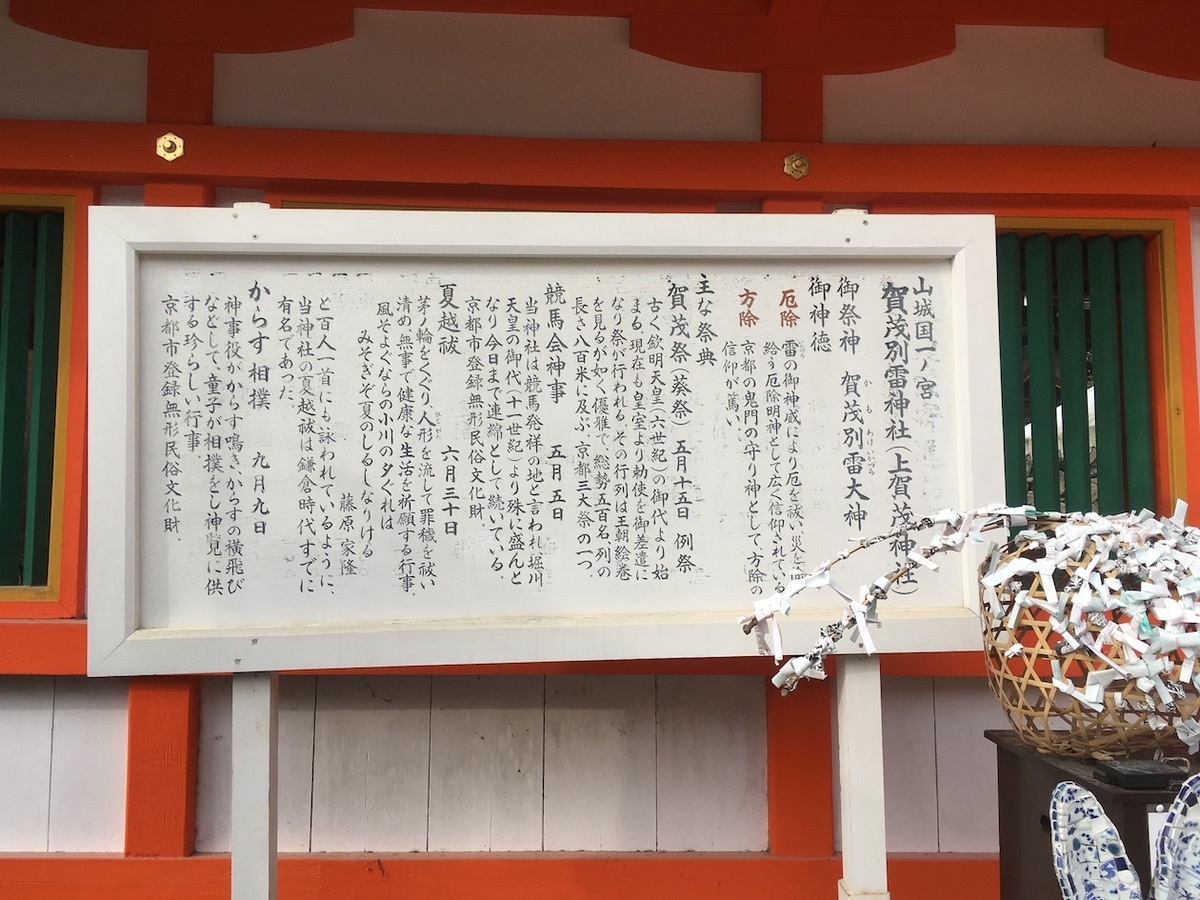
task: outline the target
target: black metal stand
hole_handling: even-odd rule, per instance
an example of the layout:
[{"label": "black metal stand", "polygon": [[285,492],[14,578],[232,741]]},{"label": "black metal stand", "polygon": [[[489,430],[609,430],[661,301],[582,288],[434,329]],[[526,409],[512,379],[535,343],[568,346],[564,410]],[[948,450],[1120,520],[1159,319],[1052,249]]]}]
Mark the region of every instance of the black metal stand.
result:
[{"label": "black metal stand", "polygon": [[1141,881],[1143,896],[1150,896],[1151,868],[1150,842],[1158,836],[1151,835],[1146,816],[1159,805],[1169,806],[1175,796],[1175,790],[1133,790],[1117,787],[1097,778],[1093,760],[1046,755],[1022,743],[1012,731],[988,730],[984,736],[996,745],[998,791],[1001,900],[1062,900],[1054,870],[1048,813],[1051,791],[1062,781],[1074,781],[1094,793],[1121,835],[1128,856]]}]

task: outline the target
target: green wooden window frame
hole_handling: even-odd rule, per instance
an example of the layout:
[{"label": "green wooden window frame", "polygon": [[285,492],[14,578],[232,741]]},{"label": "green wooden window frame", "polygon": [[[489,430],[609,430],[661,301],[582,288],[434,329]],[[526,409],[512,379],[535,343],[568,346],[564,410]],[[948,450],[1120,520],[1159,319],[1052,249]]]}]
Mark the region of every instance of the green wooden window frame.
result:
[{"label": "green wooden window frame", "polygon": [[1154,507],[1155,495],[1147,310],[1146,238],[1139,234],[1035,234],[1001,233],[996,237],[1002,401],[1007,503],[1047,510],[1115,512]]},{"label": "green wooden window frame", "polygon": [[0,585],[42,586],[47,584],[50,553],[62,288],[64,215],[61,210],[0,209],[2,252],[0,259]]}]

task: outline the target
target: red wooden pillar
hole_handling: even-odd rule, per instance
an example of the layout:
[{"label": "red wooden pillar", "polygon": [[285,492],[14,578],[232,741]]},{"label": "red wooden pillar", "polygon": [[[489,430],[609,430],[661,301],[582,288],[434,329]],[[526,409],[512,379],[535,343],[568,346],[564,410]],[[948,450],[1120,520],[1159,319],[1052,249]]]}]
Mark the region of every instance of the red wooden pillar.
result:
[{"label": "red wooden pillar", "polygon": [[762,70],[760,132],[762,141],[817,143],[823,140],[823,75],[819,69],[813,69],[772,66]]},{"label": "red wooden pillar", "polygon": [[826,858],[833,856],[834,842],[832,712],[831,681],[803,681],[793,693],[785,697],[767,680],[767,775],[768,797],[768,846],[771,856]]},{"label": "red wooden pillar", "polygon": [[148,54],[147,101],[147,121],[185,125],[208,125],[212,123],[214,56],[212,47],[183,44],[169,44],[155,43],[150,45]]},{"label": "red wooden pillar", "polygon": [[195,677],[144,677],[131,680],[128,701],[128,757],[125,838],[125,855],[130,856],[188,856],[193,852],[195,832],[196,780],[199,722],[199,679]]},{"label": "red wooden pillar", "polygon": [[[132,678],[128,700],[128,732],[125,847],[126,856],[188,856],[194,851],[197,765],[199,737],[199,677],[190,676]],[[145,185],[145,205],[184,206],[211,206],[213,191],[209,185],[163,181]]]}]

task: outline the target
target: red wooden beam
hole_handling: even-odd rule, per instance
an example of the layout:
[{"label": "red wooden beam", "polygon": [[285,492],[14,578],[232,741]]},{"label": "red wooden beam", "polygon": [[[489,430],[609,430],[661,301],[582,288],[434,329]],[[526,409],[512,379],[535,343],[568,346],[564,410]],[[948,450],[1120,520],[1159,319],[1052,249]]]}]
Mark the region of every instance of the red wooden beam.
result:
[{"label": "red wooden beam", "polygon": [[[805,900],[825,900],[836,895],[840,857],[777,859],[759,854],[646,854],[626,855],[552,854],[355,856],[316,854],[280,859],[278,892],[281,900],[398,900],[415,897],[424,900],[570,900],[601,897],[649,898],[663,900],[740,900],[751,893]],[[229,900],[229,857],[209,855],[180,859],[130,859],[49,854],[37,856],[0,856],[0,880],[6,900],[63,900],[68,897],[86,897],[90,900]],[[889,887],[893,900],[929,900],[932,896],[963,900],[999,900],[999,865],[995,855],[907,855],[888,858]]]},{"label": "red wooden beam", "polygon": [[827,0],[822,9],[823,15],[844,15],[890,17],[947,17],[959,24],[988,25],[1074,27],[1097,28],[1115,24],[1200,24],[1200,8],[1190,0],[1163,0],[1150,4],[1129,0],[1057,0],[1053,4],[1041,0]]},{"label": "red wooden beam", "polygon": [[259,53],[303,49],[353,36],[353,4],[336,0],[207,0],[203,3],[186,2],[162,3],[155,0],[9,0],[9,17],[17,24],[80,43],[114,48],[147,50],[157,45],[191,46],[222,53]]},{"label": "red wooden beam", "polygon": [[[160,3],[153,0],[10,0],[9,16],[18,24],[73,41],[114,48],[151,50],[152,82],[157,48],[189,48],[202,54],[279,52],[316,46],[352,37],[354,8],[487,13],[627,17],[631,19],[631,47],[660,57],[698,67],[739,71],[762,71],[769,67],[807,67],[819,75],[885,71],[943,56],[954,48],[954,24],[1059,26],[1107,29],[1107,56],[1120,64],[1175,77],[1200,78],[1200,66],[1191,50],[1196,46],[1200,16],[1193,2],[1166,0],[1148,4],[1117,0],[1064,0],[1051,4],[1030,0],[840,0],[819,4],[790,0],[474,0],[257,0],[211,0],[207,3]],[[186,92],[193,89],[181,71],[173,84]]]},{"label": "red wooden beam", "polygon": [[73,240],[73,246],[64,242],[64,255],[72,253],[70,318],[64,308],[59,327],[70,332],[65,398],[60,387],[59,422],[63,422],[66,454],[62,499],[63,521],[59,560],[59,601],[70,616],[83,616],[85,609],[86,585],[86,491],[87,487],[86,452],[87,431],[88,295],[88,209],[97,199],[98,189],[94,184],[76,189],[72,235],[63,238]]},{"label": "red wooden beam", "polygon": [[772,0],[414,0],[254,0],[207,0],[203,3],[161,3],[154,0],[9,0],[9,16],[16,24],[81,43],[124,49],[148,49],[156,45],[189,45],[223,53],[260,53],[302,49],[352,37],[354,9],[382,9],[496,14],[627,17],[634,11],[736,15],[766,15]]},{"label": "red wooden beam", "polygon": [[927,677],[985,677],[987,673],[983,650],[972,651],[929,653],[884,654],[880,656],[880,667],[881,675],[887,677],[904,676]]},{"label": "red wooden beam", "polygon": [[[209,184],[303,191],[318,183],[324,190],[374,193],[397,186],[471,185],[527,191],[618,192],[627,197],[640,192],[718,200],[808,198],[830,203],[919,204],[926,208],[972,204],[978,207],[1103,206],[1200,206],[1200,149],[922,145],[849,145],[680,141],[569,140],[193,126],[175,128],[185,140],[185,155],[169,163],[153,151],[166,125],[0,120],[0,180],[71,177],[89,182],[136,183],[152,180],[199,181]],[[810,157],[811,174],[796,181],[784,172],[783,159],[795,151]]]},{"label": "red wooden beam", "polygon": [[1137,69],[1170,77],[1194,80],[1200,80],[1200,62],[1195,51],[1200,41],[1200,25],[1184,25],[1176,24],[1162,25],[1130,24],[1109,26],[1106,30],[1105,56],[1110,60]]},{"label": "red wooden beam", "polygon": [[825,16],[813,4],[777,0],[767,15],[746,15],[634,12],[630,19],[630,48],[675,62],[701,68],[743,72],[762,71],[770,67],[805,67],[822,74],[854,74],[883,71],[923,62],[949,54],[955,47],[954,22],[948,18]]},{"label": "red wooden beam", "polygon": [[86,658],[87,624],[82,621],[27,620],[23,621],[0,621],[0,675],[84,675],[87,671]]},{"label": "red wooden beam", "polygon": [[1200,375],[1197,358],[1197,314],[1194,301],[1193,264],[1190,217],[1188,211],[1178,211],[1175,216],[1174,247],[1175,271],[1165,271],[1164,278],[1169,282],[1174,282],[1178,298],[1178,347],[1181,375],[1178,393],[1169,392],[1165,399],[1154,397],[1155,405],[1169,404],[1173,414],[1182,416],[1186,448],[1181,465],[1176,465],[1185,483],[1176,485],[1176,493],[1182,498],[1193,497],[1192,510],[1188,520],[1193,524],[1200,522],[1200,504],[1191,493],[1192,488],[1200,487],[1200,412]]}]

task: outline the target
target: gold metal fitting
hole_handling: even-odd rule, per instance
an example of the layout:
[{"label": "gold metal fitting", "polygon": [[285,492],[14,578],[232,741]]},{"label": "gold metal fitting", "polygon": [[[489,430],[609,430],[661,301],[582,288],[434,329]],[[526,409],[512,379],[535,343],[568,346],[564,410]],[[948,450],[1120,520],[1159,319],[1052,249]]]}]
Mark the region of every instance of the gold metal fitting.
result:
[{"label": "gold metal fitting", "polygon": [[184,154],[184,142],[182,138],[172,132],[169,132],[157,138],[156,145],[156,154],[165,160],[170,162],[180,157]]},{"label": "gold metal fitting", "polygon": [[784,173],[790,176],[794,179],[798,180],[808,175],[810,171],[810,163],[808,158],[798,153],[792,153],[784,159],[783,168]]}]

